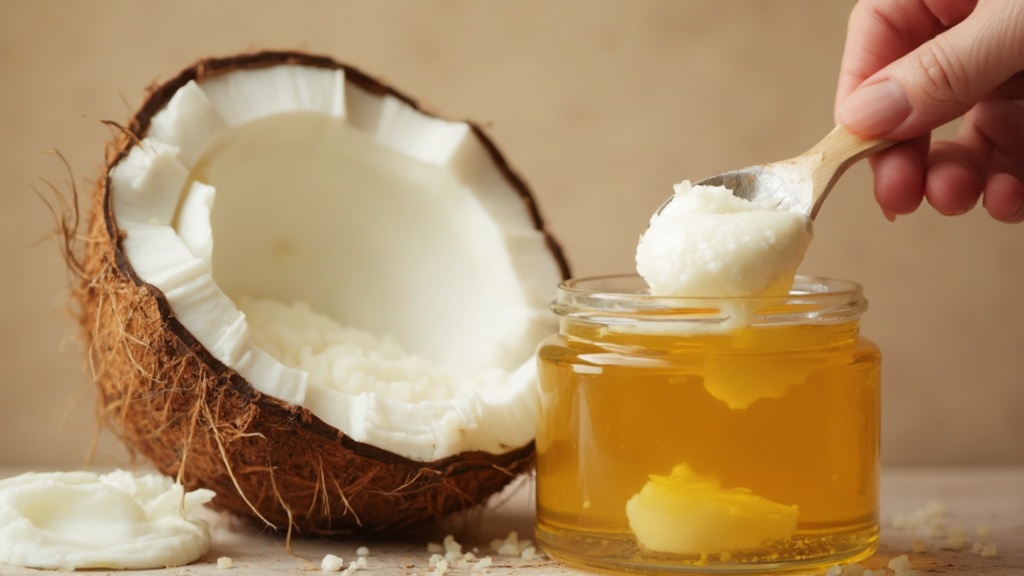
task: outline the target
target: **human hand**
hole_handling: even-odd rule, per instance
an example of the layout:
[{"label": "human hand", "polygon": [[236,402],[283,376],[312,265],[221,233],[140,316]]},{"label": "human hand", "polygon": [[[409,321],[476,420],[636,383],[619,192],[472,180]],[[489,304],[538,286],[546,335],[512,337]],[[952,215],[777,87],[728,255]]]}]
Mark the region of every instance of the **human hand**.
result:
[{"label": "human hand", "polygon": [[[898,140],[902,141],[869,159],[874,173],[875,198],[888,219],[914,211],[925,197],[940,214],[961,214],[973,208],[980,198],[991,217],[1002,222],[1024,222],[1024,0],[860,0],[851,13],[836,99],[836,121],[860,137]],[[964,118],[956,136],[950,140],[931,142],[932,130],[960,116]]]}]

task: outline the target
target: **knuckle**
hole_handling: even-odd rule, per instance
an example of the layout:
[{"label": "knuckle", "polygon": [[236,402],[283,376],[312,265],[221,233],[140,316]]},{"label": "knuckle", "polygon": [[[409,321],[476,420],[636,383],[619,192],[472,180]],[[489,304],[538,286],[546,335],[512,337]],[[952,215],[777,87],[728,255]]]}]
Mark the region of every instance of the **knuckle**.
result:
[{"label": "knuckle", "polygon": [[915,67],[917,74],[915,85],[923,98],[942,104],[964,104],[970,102],[969,67],[961,55],[944,36],[940,35],[914,53],[917,61]]}]

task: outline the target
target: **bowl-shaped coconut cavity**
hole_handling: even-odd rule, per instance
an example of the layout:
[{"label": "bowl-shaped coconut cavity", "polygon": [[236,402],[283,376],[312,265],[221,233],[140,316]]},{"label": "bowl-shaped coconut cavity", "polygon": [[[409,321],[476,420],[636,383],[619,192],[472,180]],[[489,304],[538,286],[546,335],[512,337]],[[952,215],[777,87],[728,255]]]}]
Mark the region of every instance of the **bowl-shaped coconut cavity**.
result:
[{"label": "bowl-shaped coconut cavity", "polygon": [[297,53],[261,53],[200,62],[154,90],[108,153],[108,169],[96,192],[78,297],[102,414],[128,446],[189,487],[215,489],[214,506],[259,519],[274,528],[326,533],[390,534],[411,529],[480,503],[531,465],[537,404],[533,354],[538,341],[558,327],[548,308],[556,284],[569,275],[559,249],[545,229],[527,188],[477,125],[435,117],[392,88],[334,60]]}]

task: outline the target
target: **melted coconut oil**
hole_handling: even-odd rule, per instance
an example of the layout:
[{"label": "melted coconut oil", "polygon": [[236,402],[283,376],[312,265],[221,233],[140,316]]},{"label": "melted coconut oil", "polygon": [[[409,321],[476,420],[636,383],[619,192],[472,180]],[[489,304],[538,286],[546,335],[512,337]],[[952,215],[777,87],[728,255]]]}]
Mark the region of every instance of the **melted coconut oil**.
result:
[{"label": "melted coconut oil", "polygon": [[648,571],[741,571],[822,567],[864,558],[874,550],[877,540],[879,389],[880,352],[872,343],[858,336],[858,321],[737,327],[723,333],[641,334],[613,329],[604,324],[563,318],[561,333],[546,340],[539,349],[542,414],[537,438],[538,538],[549,554],[569,563],[591,567]]}]

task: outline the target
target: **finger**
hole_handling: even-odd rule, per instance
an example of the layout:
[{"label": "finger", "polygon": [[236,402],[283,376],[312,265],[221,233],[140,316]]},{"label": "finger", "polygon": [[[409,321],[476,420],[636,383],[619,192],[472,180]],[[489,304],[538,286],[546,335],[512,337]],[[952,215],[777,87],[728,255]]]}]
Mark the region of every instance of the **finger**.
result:
[{"label": "finger", "polygon": [[991,143],[979,129],[977,122],[982,116],[983,106],[978,105],[971,109],[966,115],[957,135],[952,140],[933,142],[926,163],[925,196],[931,206],[943,215],[957,215],[966,213],[976,205],[982,194],[989,170],[993,147]]},{"label": "finger", "polygon": [[950,0],[933,0],[925,2],[918,0],[861,0],[854,7],[849,18],[843,60],[841,64],[836,103],[837,107],[841,105],[846,96],[869,77],[892,62],[904,56],[942,31],[958,23],[967,17],[974,8],[976,1]]},{"label": "finger", "polygon": [[985,186],[983,205],[994,220],[1009,223],[1017,223],[1024,222],[1024,185],[1021,180],[1011,175],[1003,173],[997,173],[990,177]]},{"label": "finger", "polygon": [[1016,223],[1024,221],[1024,167],[1021,156],[1024,152],[1019,148],[1013,151],[1013,155],[1008,155],[998,148],[993,148],[990,169],[990,174],[986,182],[983,198],[983,204],[991,216],[995,219],[1003,222]]},{"label": "finger", "polygon": [[957,141],[947,141],[934,144],[929,154],[925,176],[925,197],[935,210],[946,215],[958,215],[966,213],[977,204],[985,184],[986,164],[979,156],[976,148]]},{"label": "finger", "polygon": [[874,194],[876,200],[886,217],[892,220],[896,215],[909,214],[918,208],[924,196],[924,171],[930,137],[926,135],[914,140],[903,142],[876,154],[869,159],[874,175]]},{"label": "finger", "polygon": [[1024,50],[1019,46],[1020,28],[1024,23],[1024,3],[1018,1],[980,2],[975,11],[960,24],[934,38],[895,63],[888,72],[888,77],[902,88],[911,104],[912,112],[899,128],[890,133],[890,137],[898,138],[917,134],[944,124],[963,114],[977,102],[1010,80],[1024,68]]},{"label": "finger", "polygon": [[977,102],[1014,77],[1024,68],[1024,44],[1016,40],[1024,23],[1024,2],[1009,0],[980,2],[971,14],[959,24],[928,41],[868,79],[846,98],[836,115],[838,120],[853,132],[864,137],[884,137],[898,140],[920,135],[961,115]]},{"label": "finger", "polygon": [[[959,133],[953,140],[934,143],[928,155],[925,186],[925,197],[936,210],[947,215],[963,214],[973,208],[981,195],[985,194],[987,210],[1000,220],[1015,219],[1016,205],[1011,205],[1016,196],[1012,183],[1024,180],[1024,109],[1012,102],[992,99],[980,102],[966,114]],[[991,185],[996,187],[992,204],[988,203]],[[993,177],[1000,174],[1007,176],[1009,180]]]},{"label": "finger", "polygon": [[999,164],[988,171],[1007,171],[1019,178],[1024,178],[1024,106],[1016,102],[999,99],[988,99],[978,103],[966,116],[960,132],[965,135],[973,134],[980,144],[987,147],[986,156],[990,163]]},{"label": "finger", "polygon": [[1017,100],[1024,99],[1024,70],[1015,74],[988,95],[992,98],[1000,98],[1008,100]]}]

